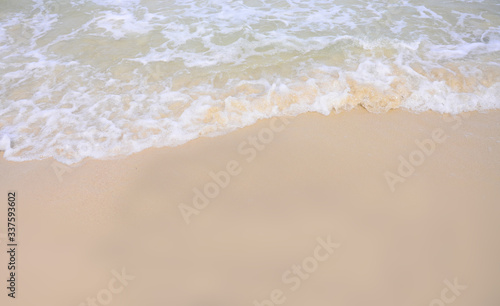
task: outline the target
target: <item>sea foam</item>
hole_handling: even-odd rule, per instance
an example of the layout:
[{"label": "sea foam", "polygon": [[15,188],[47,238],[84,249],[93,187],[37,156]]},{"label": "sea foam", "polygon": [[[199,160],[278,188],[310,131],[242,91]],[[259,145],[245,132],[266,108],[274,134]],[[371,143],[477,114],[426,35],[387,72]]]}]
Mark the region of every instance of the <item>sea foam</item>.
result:
[{"label": "sea foam", "polygon": [[307,112],[318,112],[326,115],[360,106],[372,112],[383,112],[398,108],[416,112],[431,111],[454,114],[469,111],[481,111],[500,108],[500,5],[493,0],[438,3],[427,1],[273,0],[210,1],[193,0],[175,1],[113,0],[38,1],[8,4],[0,14],[0,145],[6,159],[20,161],[52,157],[64,163],[75,163],[86,157],[101,159],[126,155],[151,147],[176,146],[201,136],[215,136],[252,124],[259,119],[285,115],[292,116]]}]

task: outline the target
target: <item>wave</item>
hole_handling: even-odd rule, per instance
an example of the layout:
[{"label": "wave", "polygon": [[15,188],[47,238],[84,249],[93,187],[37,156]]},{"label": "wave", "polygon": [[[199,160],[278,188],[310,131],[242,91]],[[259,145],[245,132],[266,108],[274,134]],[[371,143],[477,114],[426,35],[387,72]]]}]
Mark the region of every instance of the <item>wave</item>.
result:
[{"label": "wave", "polygon": [[20,161],[52,157],[67,164],[78,162],[86,157],[101,159],[130,154],[152,147],[176,146],[201,136],[215,136],[252,124],[262,118],[277,116],[294,116],[307,112],[318,112],[326,115],[360,106],[372,112],[383,112],[397,108],[415,112],[430,111],[454,114],[467,111],[481,111],[500,108],[500,6],[493,1],[451,1],[436,4],[431,1],[314,1],[275,0],[209,1],[205,0],[171,1],[33,1],[23,1],[8,4],[0,15],[0,147],[8,160]]}]

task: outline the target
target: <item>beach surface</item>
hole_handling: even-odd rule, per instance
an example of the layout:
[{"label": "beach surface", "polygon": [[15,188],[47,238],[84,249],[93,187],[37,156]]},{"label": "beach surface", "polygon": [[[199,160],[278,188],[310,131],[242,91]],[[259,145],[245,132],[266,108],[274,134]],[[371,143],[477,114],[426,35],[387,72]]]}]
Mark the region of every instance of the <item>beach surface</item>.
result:
[{"label": "beach surface", "polygon": [[[499,285],[500,231],[500,111],[464,113],[455,117],[431,112],[416,114],[399,110],[378,115],[356,108],[352,111],[326,116],[315,113],[261,120],[256,124],[219,137],[199,138],[177,147],[151,148],[131,156],[108,160],[86,159],[78,164],[69,166],[50,159],[17,163],[0,159],[0,193],[4,198],[0,210],[0,271],[4,286],[1,305],[175,305],[179,306],[282,305],[296,306],[367,305],[498,305],[500,301]],[[8,191],[16,193],[16,299],[8,297],[8,262],[6,226]]]}]

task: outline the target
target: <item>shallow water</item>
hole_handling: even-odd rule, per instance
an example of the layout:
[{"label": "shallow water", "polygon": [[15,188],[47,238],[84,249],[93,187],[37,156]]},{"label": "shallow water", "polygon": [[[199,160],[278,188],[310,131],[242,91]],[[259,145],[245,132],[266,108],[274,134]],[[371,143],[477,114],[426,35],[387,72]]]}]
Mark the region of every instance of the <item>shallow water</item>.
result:
[{"label": "shallow water", "polygon": [[80,1],[0,1],[0,144],[7,159],[17,161],[54,157],[61,162],[74,163],[86,157],[105,158],[134,153],[150,147],[175,146],[201,136],[214,136],[254,123],[257,119],[280,115],[295,115],[312,111],[324,114],[350,109],[359,105],[373,112],[384,112],[395,107],[418,112],[427,110],[449,113],[500,108],[500,4],[495,1],[346,1],[259,1],[205,1],[195,0],[173,1],[106,0]]}]

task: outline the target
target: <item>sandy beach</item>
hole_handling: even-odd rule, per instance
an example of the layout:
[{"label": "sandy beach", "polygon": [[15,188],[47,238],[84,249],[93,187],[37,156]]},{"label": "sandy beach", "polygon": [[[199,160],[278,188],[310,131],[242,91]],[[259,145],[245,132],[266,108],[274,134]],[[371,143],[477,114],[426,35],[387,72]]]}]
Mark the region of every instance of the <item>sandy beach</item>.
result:
[{"label": "sandy beach", "polygon": [[[328,116],[310,113],[296,117],[261,120],[256,124],[216,138],[200,138],[178,147],[154,148],[127,157],[110,160],[85,160],[79,164],[68,166],[50,159],[17,163],[0,159],[0,186],[2,197],[0,270],[4,286],[1,305],[175,305],[179,306],[282,305],[360,305],[473,305],[494,306],[500,303],[499,283],[500,233],[500,111],[464,113],[456,117],[429,112],[417,114],[399,110],[377,115],[358,109]],[[16,230],[16,299],[8,298],[8,261],[6,228],[8,191],[16,192],[17,217]]]},{"label": "sandy beach", "polygon": [[243,0],[239,1],[171,0],[2,1],[0,13],[0,244],[0,279],[3,285],[0,305],[31,306],[160,306],[500,306],[500,300],[500,135],[500,4],[498,0],[358,0]]}]

